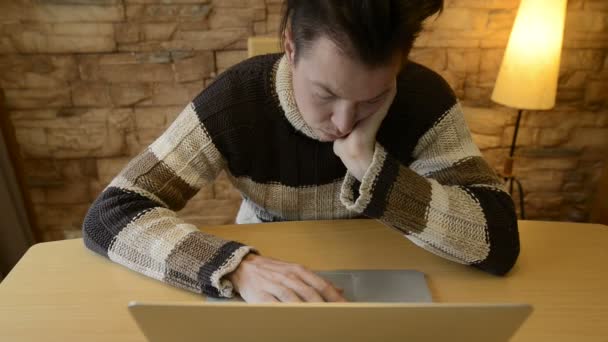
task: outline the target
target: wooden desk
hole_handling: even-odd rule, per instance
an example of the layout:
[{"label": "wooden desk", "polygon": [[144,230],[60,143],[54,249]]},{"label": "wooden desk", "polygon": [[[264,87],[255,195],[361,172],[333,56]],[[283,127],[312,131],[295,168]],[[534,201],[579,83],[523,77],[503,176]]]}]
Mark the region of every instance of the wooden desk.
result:
[{"label": "wooden desk", "polygon": [[[608,341],[608,227],[601,225],[524,221],[520,222],[522,250],[518,264],[506,278],[497,277],[442,259],[415,246],[397,232],[370,220],[352,220],[213,227],[206,230],[220,236],[245,242],[258,247],[263,254],[306,265],[312,269],[361,268],[411,268],[426,272],[435,302],[516,302],[531,303],[535,310],[516,336],[515,341]],[[138,274],[94,254],[83,247],[82,239],[39,244],[32,247],[0,285],[0,341],[141,341],[145,340],[126,311],[130,300],[148,301],[202,301],[202,297],[169,286]]]}]

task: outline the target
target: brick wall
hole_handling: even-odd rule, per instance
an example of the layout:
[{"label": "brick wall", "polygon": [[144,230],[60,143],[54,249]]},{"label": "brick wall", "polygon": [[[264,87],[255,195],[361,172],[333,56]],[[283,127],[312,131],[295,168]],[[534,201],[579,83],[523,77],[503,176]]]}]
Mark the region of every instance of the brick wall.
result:
[{"label": "brick wall", "polygon": [[[129,160],[162,133],[181,109],[222,71],[246,57],[246,38],[251,35],[275,34],[280,20],[280,0],[13,0],[0,2],[0,86],[6,93],[10,116],[25,163],[26,174],[42,237],[47,240],[79,236],[82,219],[91,202]],[[529,218],[585,221],[596,182],[608,154],[608,2],[604,0],[570,0],[569,5],[557,107],[550,111],[526,112],[522,123],[516,168],[527,191],[526,202]],[[491,103],[490,96],[519,1],[515,0],[446,0],[446,11],[437,21],[431,21],[416,43],[412,58],[436,70],[448,80],[466,107],[466,115],[475,140],[493,166],[500,168],[508,150],[515,120],[515,111]],[[215,183],[203,189],[180,214],[199,226],[233,222],[241,198],[222,175]]]}]

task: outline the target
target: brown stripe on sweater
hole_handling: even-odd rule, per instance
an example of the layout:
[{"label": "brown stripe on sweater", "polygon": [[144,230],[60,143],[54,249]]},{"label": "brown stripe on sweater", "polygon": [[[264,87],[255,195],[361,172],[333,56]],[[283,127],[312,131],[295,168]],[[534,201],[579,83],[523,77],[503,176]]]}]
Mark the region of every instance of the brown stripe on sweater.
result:
[{"label": "brown stripe on sweater", "polygon": [[440,184],[447,185],[460,185],[483,184],[501,184],[501,182],[492,169],[482,157],[477,156],[473,156],[461,160],[449,167],[430,173],[425,177],[436,179]]},{"label": "brown stripe on sweater", "polygon": [[198,190],[191,186],[182,179],[168,166],[162,161],[158,160],[155,154],[147,149],[140,157],[139,164],[135,165],[127,169],[124,176],[135,185],[147,189],[153,189],[155,195],[162,199],[171,208],[175,210],[183,208],[188,200],[194,196]]},{"label": "brown stripe on sweater", "polygon": [[201,285],[199,281],[199,269],[205,264],[211,261],[215,255],[227,241],[217,237],[199,231],[192,233],[180,242],[168,256],[166,261],[167,267],[164,281],[170,284],[191,290],[197,292],[201,292]]},{"label": "brown stripe on sweater", "polygon": [[422,232],[427,224],[427,211],[431,201],[432,191],[430,183],[425,179],[413,171],[406,167],[400,166],[394,185],[390,191],[382,220],[386,222],[403,223],[407,223],[408,226],[396,227],[403,230],[409,230],[417,232]]}]

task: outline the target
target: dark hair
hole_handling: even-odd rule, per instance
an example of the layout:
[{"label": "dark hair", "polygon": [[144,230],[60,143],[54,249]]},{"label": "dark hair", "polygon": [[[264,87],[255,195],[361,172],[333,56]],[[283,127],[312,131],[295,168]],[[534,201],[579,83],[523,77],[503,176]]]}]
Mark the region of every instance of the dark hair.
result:
[{"label": "dark hair", "polygon": [[289,25],[295,42],[296,54],[296,60],[319,36],[324,35],[330,39],[348,55],[357,59],[367,65],[372,67],[384,64],[396,53],[401,52],[404,56],[408,55],[416,38],[422,29],[423,21],[437,12],[442,13],[444,0],[286,0],[283,5],[283,16],[280,29],[281,42],[284,38],[284,33]]}]

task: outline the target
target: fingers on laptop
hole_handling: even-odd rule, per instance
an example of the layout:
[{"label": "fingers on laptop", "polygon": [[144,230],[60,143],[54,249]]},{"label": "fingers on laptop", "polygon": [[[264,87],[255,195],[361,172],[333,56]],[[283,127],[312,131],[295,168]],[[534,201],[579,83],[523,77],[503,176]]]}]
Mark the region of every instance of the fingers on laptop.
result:
[{"label": "fingers on laptop", "polygon": [[[285,277],[294,281],[299,282],[311,288],[321,297],[321,301],[332,302],[345,302],[346,300],[338,289],[330,282],[311,271],[302,265],[286,263],[278,260],[273,260],[273,262],[263,266],[271,270],[284,276],[277,280],[283,281]],[[301,293],[304,297],[300,297],[307,302],[310,295],[310,290],[305,290],[299,291],[299,289],[303,289],[301,284],[300,286],[292,287],[297,293]],[[292,282],[288,282],[284,285],[291,287]]]}]

